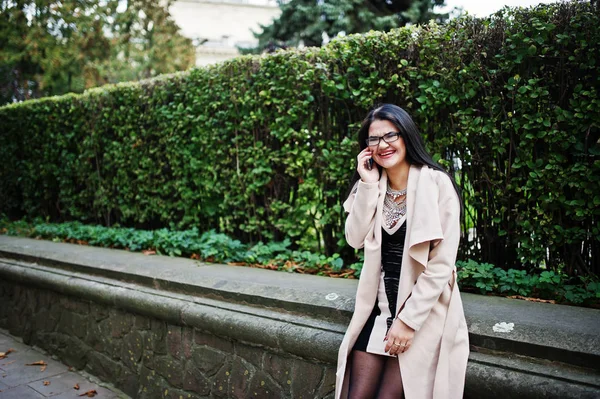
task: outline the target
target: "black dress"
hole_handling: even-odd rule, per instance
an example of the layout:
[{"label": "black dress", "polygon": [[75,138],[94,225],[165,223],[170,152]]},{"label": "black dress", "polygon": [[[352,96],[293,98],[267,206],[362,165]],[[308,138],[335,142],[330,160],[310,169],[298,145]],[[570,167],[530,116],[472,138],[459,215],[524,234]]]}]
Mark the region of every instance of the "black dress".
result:
[{"label": "black dress", "polygon": [[396,313],[397,300],[399,281],[406,234],[405,215],[392,229],[382,228],[381,262],[382,267],[377,297],[374,307],[352,350],[357,350],[382,355],[391,356],[384,351],[385,344],[383,340],[392,324]]}]

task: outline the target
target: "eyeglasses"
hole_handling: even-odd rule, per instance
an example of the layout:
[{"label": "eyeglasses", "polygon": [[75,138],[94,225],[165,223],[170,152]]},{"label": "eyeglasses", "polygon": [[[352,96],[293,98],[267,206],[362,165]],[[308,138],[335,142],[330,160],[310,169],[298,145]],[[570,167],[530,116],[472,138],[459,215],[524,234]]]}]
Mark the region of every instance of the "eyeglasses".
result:
[{"label": "eyeglasses", "polygon": [[397,141],[401,134],[400,132],[389,132],[380,137],[376,136],[369,136],[366,140],[367,147],[368,146],[378,146],[383,138],[383,141],[389,144],[393,142]]}]

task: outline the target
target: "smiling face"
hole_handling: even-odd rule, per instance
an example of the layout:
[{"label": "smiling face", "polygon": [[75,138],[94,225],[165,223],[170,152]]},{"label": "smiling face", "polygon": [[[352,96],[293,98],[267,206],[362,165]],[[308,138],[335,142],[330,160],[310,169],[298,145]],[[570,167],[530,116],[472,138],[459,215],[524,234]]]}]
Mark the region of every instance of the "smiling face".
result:
[{"label": "smiling face", "polygon": [[[400,135],[397,140],[387,144],[384,140],[380,140],[379,146],[372,146],[368,147],[373,151],[373,157],[374,161],[385,169],[389,169],[408,165],[408,161],[406,158],[406,147],[403,139]],[[381,137],[390,132],[398,132],[399,130],[394,124],[386,120],[374,120],[370,125],[368,133],[368,137]]]}]

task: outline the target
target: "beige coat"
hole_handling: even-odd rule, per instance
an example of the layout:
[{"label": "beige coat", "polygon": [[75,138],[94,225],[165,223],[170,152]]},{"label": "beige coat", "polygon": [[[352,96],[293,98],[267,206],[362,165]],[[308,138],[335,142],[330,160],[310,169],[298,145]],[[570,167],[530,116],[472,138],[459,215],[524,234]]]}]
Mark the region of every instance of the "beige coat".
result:
[{"label": "beige coat", "polygon": [[[469,350],[468,333],[461,300],[456,281],[455,261],[460,237],[460,206],[458,197],[448,176],[441,172],[425,167],[411,166],[407,186],[407,227],[402,265],[397,302],[400,319],[416,331],[412,346],[398,357],[406,399],[462,399]],[[353,192],[344,204],[344,209],[349,213],[346,222],[346,238],[349,244],[356,248],[364,247],[364,263],[356,294],[355,311],[339,350],[336,385],[336,398],[346,398],[348,393],[348,357],[355,342],[375,304],[381,270],[381,235],[383,202],[387,186],[387,177],[384,170],[379,183],[364,183],[360,181]]]}]

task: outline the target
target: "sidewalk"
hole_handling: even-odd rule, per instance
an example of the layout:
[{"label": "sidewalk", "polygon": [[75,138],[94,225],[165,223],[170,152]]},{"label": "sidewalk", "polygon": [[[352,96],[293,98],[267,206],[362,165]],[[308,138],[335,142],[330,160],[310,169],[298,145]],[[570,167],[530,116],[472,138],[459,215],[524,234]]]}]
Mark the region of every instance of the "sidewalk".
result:
[{"label": "sidewalk", "polygon": [[[0,330],[0,352],[6,352],[12,349],[4,358],[0,358],[0,399],[40,399],[44,398],[63,399],[72,398],[70,399],[93,397],[99,399],[107,399],[128,398],[126,395],[112,391],[93,382],[75,371],[70,371],[68,366],[54,360],[50,356],[24,344],[4,330]],[[29,366],[25,364],[37,363],[42,360],[47,366],[35,365]]]}]

